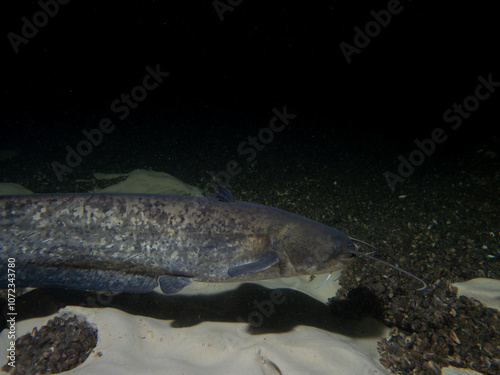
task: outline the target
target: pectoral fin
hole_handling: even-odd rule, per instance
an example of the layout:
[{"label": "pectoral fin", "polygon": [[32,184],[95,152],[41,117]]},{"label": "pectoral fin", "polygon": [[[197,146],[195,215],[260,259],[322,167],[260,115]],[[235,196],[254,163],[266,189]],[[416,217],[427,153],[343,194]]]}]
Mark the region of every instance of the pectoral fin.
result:
[{"label": "pectoral fin", "polygon": [[179,276],[160,276],[158,280],[159,285],[161,290],[164,294],[174,294],[178,292],[193,282],[193,279],[191,278]]},{"label": "pectoral fin", "polygon": [[278,263],[279,263],[279,259],[273,253],[268,251],[268,252],[263,253],[257,261],[250,263],[248,263],[230,268],[228,271],[229,276],[234,277],[246,273],[254,272],[258,272],[266,269]]}]

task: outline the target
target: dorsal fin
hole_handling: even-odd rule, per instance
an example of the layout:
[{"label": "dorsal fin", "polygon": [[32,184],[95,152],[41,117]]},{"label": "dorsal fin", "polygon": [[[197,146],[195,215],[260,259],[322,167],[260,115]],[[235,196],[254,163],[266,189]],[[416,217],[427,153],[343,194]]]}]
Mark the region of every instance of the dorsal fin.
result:
[{"label": "dorsal fin", "polygon": [[218,184],[216,194],[216,198],[220,201],[224,202],[233,203],[235,200],[231,192],[226,188]]}]

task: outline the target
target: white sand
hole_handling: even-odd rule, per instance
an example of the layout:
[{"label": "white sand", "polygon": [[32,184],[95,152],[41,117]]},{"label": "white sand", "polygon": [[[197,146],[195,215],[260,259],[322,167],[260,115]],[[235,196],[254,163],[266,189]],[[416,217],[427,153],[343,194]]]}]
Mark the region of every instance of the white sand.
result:
[{"label": "white sand", "polygon": [[[60,311],[85,316],[87,320],[98,328],[98,345],[88,359],[79,367],[66,373],[71,374],[193,374],[278,374],[275,365],[285,374],[390,374],[379,363],[377,342],[388,334],[388,330],[375,320],[366,319],[360,330],[365,332],[365,338],[353,338],[307,326],[298,326],[288,333],[251,335],[246,332],[247,323],[204,322],[192,327],[172,328],[172,320],[160,320],[128,314],[112,308],[93,309],[71,306]],[[494,301],[498,304],[498,299],[500,280],[476,279],[466,283],[455,284],[464,295],[464,284],[468,296],[484,301]],[[269,287],[292,287],[296,289],[315,290],[319,299],[334,295],[332,280],[319,289],[314,288],[325,280],[320,276],[311,282],[305,278],[264,281],[259,284]],[[240,284],[210,284],[194,283],[183,294],[218,292],[235,288]],[[18,337],[30,331],[35,327],[40,327],[54,316],[19,322],[17,326]],[[465,375],[478,374],[473,371],[450,367],[442,370],[444,375]],[[7,342],[5,331],[0,334],[0,351],[5,353]],[[329,291],[325,293],[319,291],[326,287]],[[382,333],[374,335],[377,330]]]},{"label": "white sand", "polygon": [[458,294],[459,296],[463,295],[465,296],[474,298],[478,300],[488,307],[493,308],[500,310],[500,280],[483,278],[478,278],[465,282],[452,284],[459,289]]},{"label": "white sand", "polygon": [[0,195],[6,195],[27,194],[33,194],[33,192],[26,188],[16,183],[0,183]]},{"label": "white sand", "polygon": [[[298,326],[288,333],[251,335],[246,332],[247,323],[204,322],[192,327],[172,328],[172,320],[160,320],[128,314],[112,308],[93,309],[71,306],[62,310],[85,316],[87,320],[98,328],[98,345],[88,359],[79,367],[66,373],[71,374],[217,374],[278,374],[275,364],[283,374],[390,374],[379,363],[379,356],[376,343],[388,334],[388,330],[376,321],[368,319],[364,321],[361,330],[366,333],[364,338],[353,338],[307,326]],[[498,308],[499,280],[476,279],[466,283],[457,283],[461,293],[483,301],[493,301]],[[269,287],[292,287],[296,289],[315,290],[319,299],[334,295],[332,280],[319,289],[314,288],[325,280],[321,276],[310,282],[305,278],[264,281],[259,284]],[[185,289],[184,294],[233,289],[240,284],[208,284],[196,283]],[[35,327],[40,327],[54,316],[23,321],[17,324],[17,336],[31,331]],[[473,371],[450,367],[442,370],[444,375],[466,375],[479,374]],[[7,331],[0,333],[0,352],[5,352],[7,345]],[[330,288],[327,293],[321,292],[324,287]]]},{"label": "white sand", "polygon": [[[121,193],[141,193],[164,194],[170,194],[189,195],[202,196],[203,194],[197,187],[187,184],[167,173],[138,169],[129,173],[126,180],[116,184],[106,187],[98,192]],[[115,178],[121,176],[117,174],[108,175],[100,173],[96,173],[94,176],[99,179]]]},{"label": "white sand", "polygon": [[[308,276],[300,276],[287,278],[264,280],[252,283],[271,289],[286,288],[297,290],[312,297],[323,303],[327,303],[329,298],[335,296],[339,286],[337,278],[340,276],[340,272],[335,272],[332,276],[330,280],[322,286],[328,275],[320,275],[314,278],[311,282]],[[227,283],[204,283],[194,282],[175,295],[211,294],[215,294],[236,289],[243,284],[239,282]],[[154,291],[161,293],[159,287]]]},{"label": "white sand", "polygon": [[[378,354],[373,339],[355,339],[309,327],[299,326],[290,332],[279,334],[249,335],[245,330],[247,323],[222,323],[206,322],[189,328],[171,328],[171,320],[159,320],[131,315],[112,308],[92,309],[72,306],[62,310],[85,316],[87,320],[98,328],[98,343],[94,351],[85,362],[77,368],[66,373],[75,375],[80,374],[200,374],[279,374],[274,365],[284,374],[389,374],[378,362]],[[40,319],[35,319],[19,323],[17,328],[20,335],[30,331],[33,326],[42,326],[50,317]],[[2,332],[0,350],[4,350],[5,336]]]}]

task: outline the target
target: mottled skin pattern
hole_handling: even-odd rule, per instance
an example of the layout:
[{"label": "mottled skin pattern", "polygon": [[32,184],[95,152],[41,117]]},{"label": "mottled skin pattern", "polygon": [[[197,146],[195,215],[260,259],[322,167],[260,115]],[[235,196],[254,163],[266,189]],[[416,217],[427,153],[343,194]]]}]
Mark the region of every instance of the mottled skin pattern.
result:
[{"label": "mottled skin pattern", "polygon": [[[344,268],[355,259],[355,246],[344,233],[308,219],[271,207],[245,202],[221,202],[215,199],[189,196],[130,194],[53,194],[36,195],[0,196],[0,288],[6,288],[7,258],[15,258],[17,274],[16,286],[67,286],[81,289],[147,291],[154,287],[159,276],[188,276],[195,281],[208,282],[242,281],[325,273]],[[259,272],[252,272],[232,277],[227,274],[229,268],[257,261],[266,250],[272,252],[279,259],[279,263]],[[138,287],[123,287],[130,278],[140,278]]]}]

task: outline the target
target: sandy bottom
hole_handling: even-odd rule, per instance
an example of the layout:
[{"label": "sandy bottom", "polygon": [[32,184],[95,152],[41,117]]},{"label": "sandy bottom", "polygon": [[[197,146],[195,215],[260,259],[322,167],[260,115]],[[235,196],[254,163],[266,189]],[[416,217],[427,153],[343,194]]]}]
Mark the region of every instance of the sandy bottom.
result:
[{"label": "sandy bottom", "polygon": [[[141,373],[156,374],[281,374],[330,374],[334,373],[377,374],[388,373],[378,362],[375,339],[354,339],[309,327],[301,326],[285,334],[249,335],[246,330],[248,323],[222,323],[206,322],[189,328],[173,328],[171,320],[158,320],[128,314],[112,308],[94,309],[71,306],[60,311],[85,316],[87,320],[98,328],[98,344],[93,352],[81,366],[67,373],[74,374],[137,374]],[[18,333],[23,334],[31,331],[33,327],[45,324],[53,316],[20,322],[18,326]],[[367,320],[367,326],[380,323]],[[2,337],[2,351],[5,341],[5,337]]]},{"label": "sandy bottom", "polygon": [[494,308],[500,310],[500,280],[494,279],[478,278],[465,282],[452,284],[458,288],[458,296],[465,295],[463,296],[475,298],[480,301],[487,307]]},{"label": "sandy bottom", "polygon": [[[249,323],[231,323],[205,322],[191,327],[175,328],[170,320],[160,320],[128,314],[114,308],[88,308],[69,306],[58,313],[70,312],[83,317],[98,329],[98,344],[86,361],[68,374],[192,374],[389,374],[380,364],[376,343],[388,334],[388,329],[373,319],[366,319],[357,328],[359,332],[350,337],[307,326],[299,326],[287,333],[253,335],[248,333]],[[476,298],[491,306],[499,303],[500,281],[488,279],[477,279],[464,283],[458,283],[459,293]],[[302,280],[284,280],[279,287],[288,282],[288,287],[307,288],[318,293],[317,298],[322,299],[320,291],[329,296],[335,286],[331,281],[324,286],[327,291],[316,289],[315,283],[323,283],[322,277],[312,281]],[[55,315],[23,321],[17,324],[17,337],[29,332],[35,327],[41,327]],[[221,292],[213,285],[195,285],[184,293],[208,292],[212,287],[214,292]],[[450,368],[442,370],[444,374],[478,374],[468,370]],[[7,338],[5,329],[0,335],[0,350],[6,351]],[[235,287],[229,284],[225,288]]]}]

